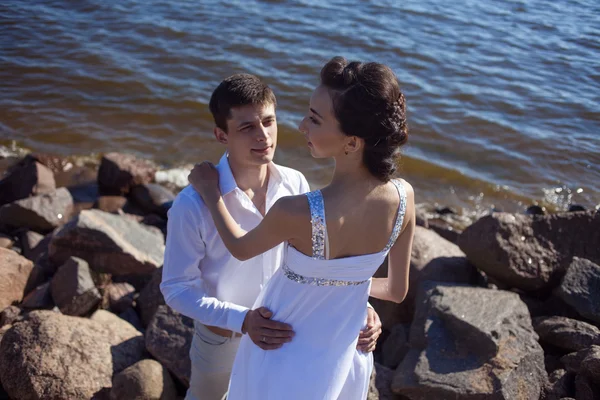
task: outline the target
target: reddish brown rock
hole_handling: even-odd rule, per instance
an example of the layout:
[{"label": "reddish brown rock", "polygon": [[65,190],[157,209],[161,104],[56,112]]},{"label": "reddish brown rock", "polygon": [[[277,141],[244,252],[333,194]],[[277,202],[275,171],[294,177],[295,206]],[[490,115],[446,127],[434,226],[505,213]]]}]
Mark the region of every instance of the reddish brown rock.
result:
[{"label": "reddish brown rock", "polygon": [[31,229],[40,232],[48,232],[65,223],[70,217],[73,211],[73,199],[69,191],[65,188],[60,188],[53,192],[19,200],[0,207],[0,223],[8,226]]},{"label": "reddish brown rock", "polygon": [[56,264],[64,263],[70,256],[75,256],[86,260],[94,271],[118,275],[139,275],[150,274],[162,265],[164,254],[164,239],[162,233],[150,229],[126,217],[103,212],[99,210],[85,210],[55,233],[51,241],[49,253],[51,261]]},{"label": "reddish brown rock", "polygon": [[33,268],[32,262],[21,256],[11,250],[0,248],[0,311],[14,303],[19,303],[23,299],[28,280]]},{"label": "reddish brown rock", "polygon": [[112,194],[125,194],[129,192],[131,187],[137,185],[146,184],[154,181],[154,176],[158,168],[150,161],[139,159],[132,155],[120,153],[109,153],[103,156],[98,173],[98,183],[102,191]]},{"label": "reddish brown rock", "polygon": [[57,189],[52,171],[40,163],[25,159],[10,168],[6,176],[0,182],[0,206],[22,199],[32,196],[50,193]]},{"label": "reddish brown rock", "polygon": [[139,361],[145,356],[144,342],[141,334],[126,322],[113,315],[101,316],[100,321],[62,315],[51,311],[34,311],[29,313],[26,319],[13,325],[5,334],[0,345],[0,380],[10,397],[16,399],[90,399],[98,392],[111,387],[113,374],[118,373]]}]

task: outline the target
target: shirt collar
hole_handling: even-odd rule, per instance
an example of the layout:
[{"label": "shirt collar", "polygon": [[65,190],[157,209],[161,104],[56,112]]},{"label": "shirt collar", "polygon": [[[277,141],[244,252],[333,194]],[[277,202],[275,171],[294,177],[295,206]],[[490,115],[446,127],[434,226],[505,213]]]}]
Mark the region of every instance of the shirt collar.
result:
[{"label": "shirt collar", "polygon": [[[216,166],[216,168],[219,173],[219,182],[220,190],[223,197],[237,188],[237,184],[233,175],[228,159],[228,153],[225,152]],[[283,179],[283,175],[276,164],[272,162],[268,163],[269,172],[269,187],[273,184],[280,184]]]}]

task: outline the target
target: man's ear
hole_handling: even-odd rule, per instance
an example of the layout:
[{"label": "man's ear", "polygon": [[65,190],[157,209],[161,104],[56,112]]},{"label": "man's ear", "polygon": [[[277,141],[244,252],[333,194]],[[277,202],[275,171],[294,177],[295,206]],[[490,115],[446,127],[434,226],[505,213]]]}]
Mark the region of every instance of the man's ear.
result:
[{"label": "man's ear", "polygon": [[227,133],[220,128],[219,127],[215,127],[213,132],[215,137],[217,140],[219,142],[226,145],[227,143],[228,145],[228,138]]}]

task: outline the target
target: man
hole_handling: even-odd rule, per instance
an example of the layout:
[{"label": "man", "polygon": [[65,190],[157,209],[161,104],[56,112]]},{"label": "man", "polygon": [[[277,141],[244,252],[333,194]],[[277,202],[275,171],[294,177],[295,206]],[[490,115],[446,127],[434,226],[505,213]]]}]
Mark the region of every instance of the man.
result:
[{"label": "man", "polygon": [[[226,392],[235,356],[242,334],[247,334],[256,345],[266,350],[275,350],[293,339],[293,326],[269,319],[273,315],[267,308],[251,309],[261,289],[283,261],[284,245],[280,245],[255,258],[242,262],[232,257],[221,240],[208,210],[193,188],[189,185],[177,197],[169,212],[167,241],[161,287],[166,303],[179,312],[195,320],[195,331],[190,352],[192,366],[190,384],[185,400],[220,400]],[[248,74],[237,74],[226,79],[216,88],[211,97],[209,107],[215,121],[214,136],[227,148],[217,167],[221,192],[228,209],[243,229],[250,230],[258,225],[267,211],[281,197],[309,192],[310,188],[304,176],[298,171],[272,163],[277,143],[276,99],[271,89],[256,77]],[[381,331],[381,323],[375,311],[369,308],[367,329],[359,334],[359,349],[371,352]]]}]

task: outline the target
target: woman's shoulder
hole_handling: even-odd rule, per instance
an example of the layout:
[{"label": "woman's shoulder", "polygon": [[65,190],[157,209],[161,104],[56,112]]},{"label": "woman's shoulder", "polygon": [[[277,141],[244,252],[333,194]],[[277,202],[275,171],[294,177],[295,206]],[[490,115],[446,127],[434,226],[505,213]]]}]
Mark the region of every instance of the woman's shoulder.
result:
[{"label": "woman's shoulder", "polygon": [[303,194],[280,197],[273,206],[275,208],[279,211],[287,214],[293,216],[303,215],[309,212],[307,196],[315,192],[311,192]]}]

